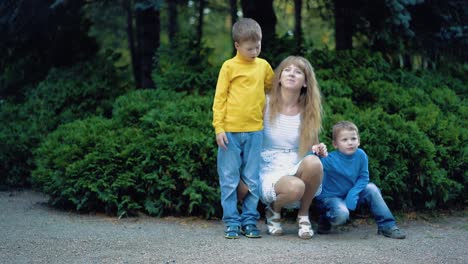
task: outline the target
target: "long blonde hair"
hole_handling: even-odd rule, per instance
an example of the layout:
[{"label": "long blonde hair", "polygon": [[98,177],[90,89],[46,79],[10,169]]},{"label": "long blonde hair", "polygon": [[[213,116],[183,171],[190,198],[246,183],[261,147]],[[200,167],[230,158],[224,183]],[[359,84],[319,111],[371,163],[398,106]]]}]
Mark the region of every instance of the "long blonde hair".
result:
[{"label": "long blonde hair", "polygon": [[309,61],[303,57],[299,56],[289,56],[282,61],[275,71],[275,75],[272,88],[269,92],[269,106],[270,122],[273,123],[281,109],[282,103],[280,78],[283,70],[288,66],[293,65],[299,68],[304,72],[306,87],[302,88],[298,101],[301,115],[299,151],[299,155],[302,156],[309,151],[313,145],[319,143],[319,134],[322,128],[322,103],[321,92],[320,92],[313,68]]}]

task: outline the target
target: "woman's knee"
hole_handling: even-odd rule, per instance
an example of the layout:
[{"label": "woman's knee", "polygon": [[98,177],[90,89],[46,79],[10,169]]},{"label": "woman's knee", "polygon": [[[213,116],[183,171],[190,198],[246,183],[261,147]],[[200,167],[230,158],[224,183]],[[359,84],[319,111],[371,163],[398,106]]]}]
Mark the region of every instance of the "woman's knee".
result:
[{"label": "woman's knee", "polygon": [[276,190],[277,194],[282,194],[287,196],[288,197],[293,200],[299,200],[303,195],[305,191],[305,186],[304,182],[300,179],[296,177],[286,177],[288,178],[281,179],[276,186]]},{"label": "woman's knee", "polygon": [[308,156],[304,157],[303,161],[302,161],[306,168],[313,171],[318,171],[316,170],[323,171],[322,164],[317,156],[313,155],[306,155]]},{"label": "woman's knee", "polygon": [[292,196],[296,199],[301,199],[305,191],[305,185],[303,181],[297,178],[295,180],[291,182],[289,191],[291,195]]},{"label": "woman's knee", "polygon": [[307,182],[321,182],[322,177],[323,173],[323,169],[322,164],[318,158],[318,157],[311,155],[307,155],[303,160],[301,164],[300,171],[300,178]]}]

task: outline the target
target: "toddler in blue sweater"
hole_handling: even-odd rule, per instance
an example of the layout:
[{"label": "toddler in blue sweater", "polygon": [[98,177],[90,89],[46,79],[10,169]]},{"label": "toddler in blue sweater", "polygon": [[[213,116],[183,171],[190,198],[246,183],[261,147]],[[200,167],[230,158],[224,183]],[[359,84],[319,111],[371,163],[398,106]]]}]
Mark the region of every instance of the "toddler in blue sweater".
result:
[{"label": "toddler in blue sweater", "polygon": [[357,126],[351,122],[347,121],[340,121],[333,126],[333,145],[336,150],[330,153],[327,157],[321,158],[323,166],[324,174],[322,185],[322,192],[317,198],[320,215],[318,231],[319,234],[326,234],[330,232],[332,226],[338,226],[346,223],[349,218],[349,212],[355,210],[358,205],[368,205],[372,214],[373,214],[378,227],[378,233],[387,237],[401,239],[407,236],[397,227],[395,219],[385,202],[378,187],[374,184],[369,182],[368,158],[365,152],[359,148],[360,142],[358,130]]}]

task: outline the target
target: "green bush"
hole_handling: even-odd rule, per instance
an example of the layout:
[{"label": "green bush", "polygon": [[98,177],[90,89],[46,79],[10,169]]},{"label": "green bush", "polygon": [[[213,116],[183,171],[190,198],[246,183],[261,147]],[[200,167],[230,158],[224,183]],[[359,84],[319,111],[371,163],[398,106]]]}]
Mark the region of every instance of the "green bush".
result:
[{"label": "green bush", "polygon": [[174,93],[156,92],[153,90],[139,90],[137,91],[133,91],[117,98],[113,105],[112,114],[112,118],[123,127],[128,126],[137,126],[141,124],[141,118],[151,110],[155,109],[159,109],[170,101],[174,102],[179,101],[183,97],[183,93]]},{"label": "green bush", "polygon": [[155,84],[158,89],[180,91],[195,91],[199,93],[205,93],[211,91],[216,87],[216,83],[219,71],[219,67],[213,65],[207,60],[212,52],[212,49],[201,46],[194,42],[192,37],[179,37],[174,44],[162,45],[156,53],[155,60],[155,66],[152,73],[152,78]]},{"label": "green bush", "polygon": [[[216,147],[211,121],[211,109],[214,86],[200,95],[188,86],[181,89],[171,88],[176,72],[158,76],[165,89],[132,91],[114,101],[111,120],[95,117],[63,125],[47,137],[35,153],[37,168],[34,172],[34,180],[51,198],[51,202],[56,205],[81,211],[103,210],[110,214],[125,215],[141,210],[154,216],[175,215],[196,215],[208,218],[221,215],[218,178],[216,174]],[[390,207],[397,209],[424,209],[447,208],[466,203],[468,175],[467,160],[467,106],[462,86],[456,79],[433,72],[408,72],[400,70],[392,70],[379,54],[375,55],[357,51],[348,53],[316,52],[309,53],[312,62],[316,59],[315,68],[324,96],[324,117],[322,139],[331,148],[331,127],[336,121],[347,119],[355,122],[360,127],[362,148],[369,154],[371,180],[379,186]],[[188,92],[177,92],[173,90],[183,90]],[[189,72],[193,74],[201,69]]]},{"label": "green bush", "polygon": [[43,191],[49,195],[51,204],[63,208],[72,208],[78,211],[103,211],[120,215],[131,214],[142,208],[137,202],[142,196],[137,184],[139,179],[145,176],[146,171],[138,170],[153,153],[153,144],[139,128],[118,128],[114,121],[98,117],[94,117],[83,120],[78,120],[62,126],[51,134],[46,139],[35,152],[37,168],[33,173],[34,184],[41,186]]},{"label": "green bush", "polygon": [[369,153],[371,179],[379,185],[390,206],[398,208],[434,208],[447,207],[467,201],[466,189],[467,171],[467,137],[467,104],[462,95],[463,88],[459,80],[433,72],[408,72],[400,70],[390,70],[387,63],[378,56],[364,56],[359,52],[352,52],[338,60],[337,55],[324,52],[313,53],[323,68],[318,68],[317,73],[325,97],[324,102],[325,116],[324,123],[325,133],[321,134],[325,142],[331,142],[331,127],[337,120],[348,119],[356,122],[361,131],[361,146]]},{"label": "green bush", "polygon": [[91,62],[78,64],[73,67],[64,69],[52,69],[45,80],[39,83],[36,88],[28,92],[24,103],[16,104],[6,101],[0,103],[0,117],[3,123],[0,129],[0,136],[2,147],[0,151],[0,169],[1,173],[0,184],[16,187],[17,186],[29,186],[30,171],[34,166],[32,158],[32,151],[43,139],[48,133],[56,129],[59,125],[92,115],[110,116],[114,99],[119,95],[125,92],[127,88],[118,82],[118,74],[110,63],[97,60]]},{"label": "green bush", "polygon": [[385,193],[389,194],[388,199],[393,199],[393,203],[396,207],[423,208],[433,208],[444,204],[460,195],[463,186],[453,180],[446,177],[446,172],[440,165],[435,162],[436,154],[436,146],[427,135],[423,133],[414,122],[407,122],[398,115],[389,115],[378,110],[363,112],[358,118],[361,123],[372,124],[372,126],[363,126],[362,135],[364,145],[369,154],[376,162],[372,170],[376,177],[381,179],[381,186]]},{"label": "green bush", "polygon": [[[0,185],[13,186],[25,186],[29,185],[29,177],[30,171],[33,166],[30,151],[40,139],[40,136],[35,133],[35,128],[28,123],[27,114],[21,106],[8,102],[0,102],[0,120],[2,120],[2,126],[0,126]],[[18,122],[15,120],[25,120],[22,122]]]},{"label": "green bush", "polygon": [[388,73],[394,71],[391,66],[383,57],[380,53],[372,53],[367,50],[350,50],[333,52],[325,50],[309,50],[305,55],[314,67],[315,71],[320,72],[319,77],[325,80],[329,79],[340,80],[347,80],[346,85],[351,86],[348,82],[354,82],[353,78],[364,79],[372,79],[372,80],[389,78]]},{"label": "green bush", "polygon": [[42,187],[43,191],[50,195],[52,204],[80,211],[95,211],[104,209],[106,213],[120,215],[133,214],[139,209],[156,216],[171,215],[202,215],[208,218],[219,214],[219,193],[215,166],[216,150],[210,119],[211,97],[195,96],[185,96],[179,93],[159,90],[138,90],[117,99],[114,108],[114,115],[112,119],[93,118],[74,122],[60,127],[48,136],[36,152],[37,168],[32,176],[36,184]]}]

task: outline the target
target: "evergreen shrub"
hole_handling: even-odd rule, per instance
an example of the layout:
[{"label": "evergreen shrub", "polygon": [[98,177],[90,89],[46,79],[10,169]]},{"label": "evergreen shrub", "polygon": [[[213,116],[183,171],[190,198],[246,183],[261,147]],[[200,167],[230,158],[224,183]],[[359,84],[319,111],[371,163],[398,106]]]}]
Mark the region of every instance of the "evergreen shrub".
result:
[{"label": "evergreen shrub", "polygon": [[162,44],[155,55],[155,63],[152,74],[152,78],[155,84],[158,89],[181,91],[195,91],[199,93],[206,93],[211,91],[216,87],[216,83],[219,71],[219,67],[213,67],[208,59],[213,50],[203,46],[193,41],[193,37],[178,37],[174,43],[170,44]]},{"label": "evergreen shrub", "polygon": [[35,153],[38,166],[33,175],[36,184],[51,196],[51,204],[80,211],[90,211],[105,210],[107,214],[131,215],[140,210],[154,216],[175,215],[200,215],[207,218],[219,215],[219,191],[216,173],[216,151],[214,135],[211,125],[211,96],[189,96],[171,91],[157,90],[137,90],[118,98],[115,103],[112,119],[93,118],[74,122],[60,127],[48,136]]},{"label": "evergreen shrub", "polygon": [[0,138],[2,146],[0,150],[0,185],[4,184],[13,187],[26,186],[30,185],[30,173],[34,166],[32,158],[32,151],[43,139],[48,133],[56,129],[59,125],[92,115],[110,116],[114,99],[127,90],[126,86],[119,83],[118,73],[109,62],[96,59],[94,62],[80,63],[70,68],[55,68],[50,71],[46,79],[40,82],[35,89],[30,90],[26,95],[25,103],[16,104],[8,101],[3,101],[0,105],[0,116],[2,123],[0,130]]},{"label": "evergreen shrub", "polygon": [[55,131],[49,134],[46,139],[35,152],[37,168],[33,172],[32,178],[35,184],[41,187],[44,192],[50,196],[50,204],[63,208],[86,212],[101,211],[122,215],[131,213],[142,208],[137,202],[141,195],[136,184],[144,171],[138,169],[151,153],[151,145],[145,143],[150,143],[140,129],[134,128],[119,128],[112,120],[99,117],[92,117],[87,119],[75,121],[61,126]]},{"label": "evergreen shrub", "polygon": [[323,140],[331,144],[331,128],[334,123],[343,119],[354,121],[361,130],[361,147],[369,154],[371,180],[377,183],[391,207],[416,209],[423,208],[433,209],[443,207],[448,207],[466,202],[467,162],[467,118],[466,114],[467,104],[462,91],[466,90],[460,80],[434,72],[412,72],[390,69],[388,64],[378,55],[371,55],[361,51],[329,53],[321,51],[311,53],[311,61],[317,60],[316,72],[324,95],[324,106],[325,112]]},{"label": "evergreen shrub", "polygon": [[[37,168],[34,172],[35,183],[51,196],[54,204],[81,211],[105,210],[108,214],[131,215],[140,210],[154,216],[177,215],[194,215],[208,218],[221,215],[218,178],[216,172],[216,143],[211,123],[212,90],[199,94],[186,86],[187,92],[179,92],[169,89],[172,82],[167,79],[165,89],[132,91],[114,101],[111,119],[95,117],[60,126],[56,131],[48,136],[35,153]],[[345,119],[355,122],[361,131],[361,147],[369,154],[371,180],[380,187],[385,198],[392,209],[428,209],[445,208],[466,203],[467,198],[467,105],[462,84],[450,77],[445,78],[436,72],[408,72],[391,69],[381,55],[373,55],[363,52],[339,53],[323,52],[310,53],[310,61],[317,59],[314,67],[324,95],[324,117],[322,139],[331,149],[331,126],[337,121]],[[170,73],[166,78],[174,78]]]}]

